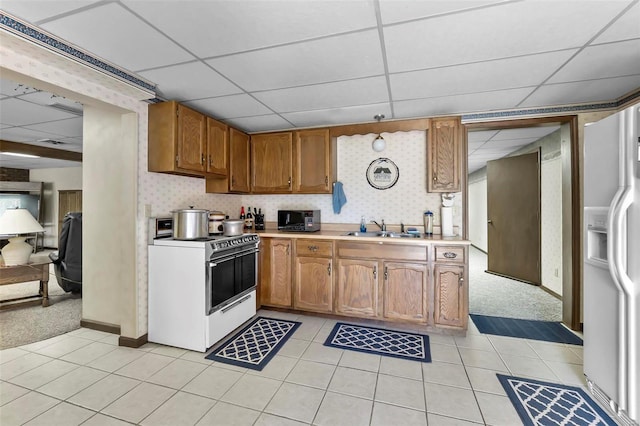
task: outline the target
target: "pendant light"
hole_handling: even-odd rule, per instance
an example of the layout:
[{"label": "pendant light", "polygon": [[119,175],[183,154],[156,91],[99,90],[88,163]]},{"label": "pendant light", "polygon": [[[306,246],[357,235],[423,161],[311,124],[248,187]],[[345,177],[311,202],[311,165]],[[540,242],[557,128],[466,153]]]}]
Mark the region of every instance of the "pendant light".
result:
[{"label": "pendant light", "polygon": [[[386,142],[381,135],[382,134],[378,134],[378,135],[374,140],[372,144],[372,149],[377,152],[379,152],[383,151],[386,147]],[[373,117],[379,122],[386,116],[383,114],[377,114]]]}]

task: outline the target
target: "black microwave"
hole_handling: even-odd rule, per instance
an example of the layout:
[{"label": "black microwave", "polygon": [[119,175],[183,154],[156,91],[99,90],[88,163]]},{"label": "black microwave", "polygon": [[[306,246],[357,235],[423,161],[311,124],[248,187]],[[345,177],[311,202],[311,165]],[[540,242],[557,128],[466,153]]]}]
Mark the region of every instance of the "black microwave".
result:
[{"label": "black microwave", "polygon": [[320,230],[320,210],[278,210],[278,230],[296,232],[312,232]]}]

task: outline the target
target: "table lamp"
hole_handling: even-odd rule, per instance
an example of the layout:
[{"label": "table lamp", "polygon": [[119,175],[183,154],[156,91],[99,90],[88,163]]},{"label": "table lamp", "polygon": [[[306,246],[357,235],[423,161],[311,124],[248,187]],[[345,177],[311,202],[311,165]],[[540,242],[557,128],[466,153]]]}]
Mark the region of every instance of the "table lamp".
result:
[{"label": "table lamp", "polygon": [[0,217],[0,235],[15,235],[15,237],[9,238],[9,242],[1,251],[2,256],[6,266],[20,265],[27,264],[33,249],[31,245],[26,242],[26,236],[21,236],[21,234],[28,234],[44,232],[43,227],[38,223],[27,209],[16,208],[14,209],[7,209]]}]

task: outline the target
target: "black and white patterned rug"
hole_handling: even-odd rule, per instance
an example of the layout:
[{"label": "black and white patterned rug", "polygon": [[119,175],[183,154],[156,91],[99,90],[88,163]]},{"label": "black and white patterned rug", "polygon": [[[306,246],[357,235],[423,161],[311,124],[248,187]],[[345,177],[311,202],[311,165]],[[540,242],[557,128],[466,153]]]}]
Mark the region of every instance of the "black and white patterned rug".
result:
[{"label": "black and white patterned rug", "polygon": [[257,317],[244,328],[229,338],[205,358],[219,362],[257,370],[262,370],[265,366],[300,325],[300,322],[269,318]]},{"label": "black and white patterned rug", "polygon": [[577,387],[568,386],[505,375],[496,374],[525,426],[553,426],[557,425],[592,426],[615,426],[616,424],[606,412],[583,390]]},{"label": "black and white patterned rug", "polygon": [[431,362],[429,339],[427,335],[417,334],[338,322],[323,345],[374,354],[426,362]]}]

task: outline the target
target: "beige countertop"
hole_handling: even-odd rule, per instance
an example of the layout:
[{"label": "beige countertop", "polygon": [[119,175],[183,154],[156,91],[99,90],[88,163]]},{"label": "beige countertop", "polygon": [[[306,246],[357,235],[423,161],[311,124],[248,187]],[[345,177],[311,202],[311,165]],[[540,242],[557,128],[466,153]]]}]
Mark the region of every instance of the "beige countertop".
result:
[{"label": "beige countertop", "polygon": [[433,244],[462,245],[469,245],[471,241],[465,240],[458,236],[450,237],[443,237],[438,234],[427,237],[422,234],[422,238],[399,237],[395,238],[385,237],[358,237],[345,235],[346,233],[358,229],[354,227],[347,230],[322,230],[315,232],[285,232],[274,229],[267,229],[263,231],[254,231],[262,237],[281,238],[327,239],[348,241],[369,242],[396,244],[426,245]]}]

